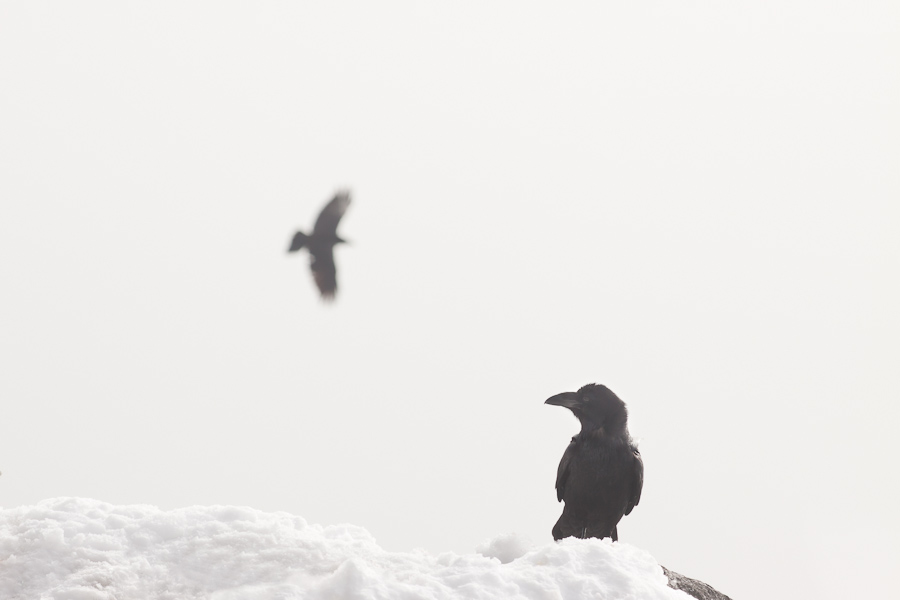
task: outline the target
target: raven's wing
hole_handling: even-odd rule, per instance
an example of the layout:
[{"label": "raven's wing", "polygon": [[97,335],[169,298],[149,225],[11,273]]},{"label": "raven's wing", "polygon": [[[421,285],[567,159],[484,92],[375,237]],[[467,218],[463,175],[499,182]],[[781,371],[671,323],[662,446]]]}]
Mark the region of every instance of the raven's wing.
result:
[{"label": "raven's wing", "polygon": [[298,231],[294,236],[289,247],[288,252],[295,252],[301,249],[305,244],[308,238],[304,233]]},{"label": "raven's wing", "polygon": [[562,501],[565,494],[565,487],[569,473],[569,466],[573,456],[576,451],[576,437],[573,437],[570,443],[565,451],[558,467],[558,471],[556,481],[556,488],[558,501]]},{"label": "raven's wing", "polygon": [[331,245],[326,249],[322,249],[314,251],[310,248],[311,261],[310,265],[315,282],[323,299],[330,300],[334,298],[337,287],[336,276],[336,268]]},{"label": "raven's wing", "polygon": [[632,447],[634,459],[632,469],[632,479],[629,497],[625,508],[624,515],[628,515],[639,502],[641,495],[643,483],[643,476],[644,468],[642,459],[640,453],[636,447]]},{"label": "raven's wing", "polygon": [[328,238],[334,236],[339,222],[346,211],[350,203],[350,197],[349,192],[342,191],[337,193],[334,197],[321,211],[315,223],[312,235],[322,238]]}]

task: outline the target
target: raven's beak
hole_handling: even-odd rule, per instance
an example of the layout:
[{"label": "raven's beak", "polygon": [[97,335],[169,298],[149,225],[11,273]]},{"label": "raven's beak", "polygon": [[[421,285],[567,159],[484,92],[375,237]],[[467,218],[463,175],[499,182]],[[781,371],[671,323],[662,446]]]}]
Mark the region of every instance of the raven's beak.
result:
[{"label": "raven's beak", "polygon": [[553,396],[545,401],[546,404],[561,406],[572,409],[580,404],[576,392],[565,392]]}]

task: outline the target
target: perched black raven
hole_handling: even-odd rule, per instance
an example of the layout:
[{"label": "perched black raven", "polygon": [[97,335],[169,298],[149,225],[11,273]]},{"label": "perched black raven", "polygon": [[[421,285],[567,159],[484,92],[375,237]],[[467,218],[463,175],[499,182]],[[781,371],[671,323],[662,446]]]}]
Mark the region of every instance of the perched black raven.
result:
[{"label": "perched black raven", "polygon": [[617,540],[617,523],[639,503],[643,482],[643,464],[640,454],[627,429],[627,412],[625,403],[604,385],[587,384],[576,392],[565,392],[549,398],[545,403],[569,408],[581,422],[581,432],[573,437],[559,464],[556,483],[558,501],[565,501],[563,512],[552,531],[555,540],[572,536],[580,538],[611,538]]},{"label": "perched black raven", "polygon": [[309,251],[311,259],[310,264],[313,276],[322,298],[326,300],[333,300],[337,289],[336,270],[333,253],[334,245],[346,242],[335,233],[340,220],[350,204],[350,196],[348,191],[339,191],[333,198],[321,211],[316,221],[311,236],[299,231],[295,234],[287,252],[296,252],[305,246]]}]

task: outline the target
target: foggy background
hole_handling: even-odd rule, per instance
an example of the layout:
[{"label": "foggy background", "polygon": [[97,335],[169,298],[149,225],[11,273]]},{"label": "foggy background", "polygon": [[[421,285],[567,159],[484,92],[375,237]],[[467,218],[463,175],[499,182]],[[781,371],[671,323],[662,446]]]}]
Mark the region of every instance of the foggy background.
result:
[{"label": "foggy background", "polygon": [[[385,549],[470,552],[486,538],[514,530],[544,545],[562,508],[553,489],[557,463],[578,425],[569,411],[541,404],[550,394],[604,382],[626,402],[646,467],[642,503],[619,524],[620,540],[647,549],[665,566],[709,583],[734,598],[842,598],[893,595],[900,556],[898,402],[900,351],[900,118],[900,9],[895,2],[788,2],[743,5],[693,2],[600,6],[593,3],[241,2],[6,2],[0,5],[0,471],[0,506],[8,508],[56,496],[83,496],[117,504],[146,503],[168,509],[196,504],[235,504],[290,512],[318,524],[349,522],[368,528]],[[336,248],[339,290],[333,306],[321,303],[309,273],[308,258],[284,253],[295,229],[309,230],[321,206],[343,185],[354,197],[338,231],[352,244]]]}]

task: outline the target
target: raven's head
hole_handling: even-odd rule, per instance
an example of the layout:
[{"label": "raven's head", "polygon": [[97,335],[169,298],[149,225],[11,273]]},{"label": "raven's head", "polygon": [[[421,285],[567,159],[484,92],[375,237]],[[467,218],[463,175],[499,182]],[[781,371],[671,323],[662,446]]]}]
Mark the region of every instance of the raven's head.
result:
[{"label": "raven's head", "polygon": [[584,386],[576,392],[564,392],[547,399],[544,403],[569,408],[581,422],[583,434],[596,433],[601,435],[614,436],[627,435],[627,411],[625,403],[605,386],[597,384],[589,384]]}]

